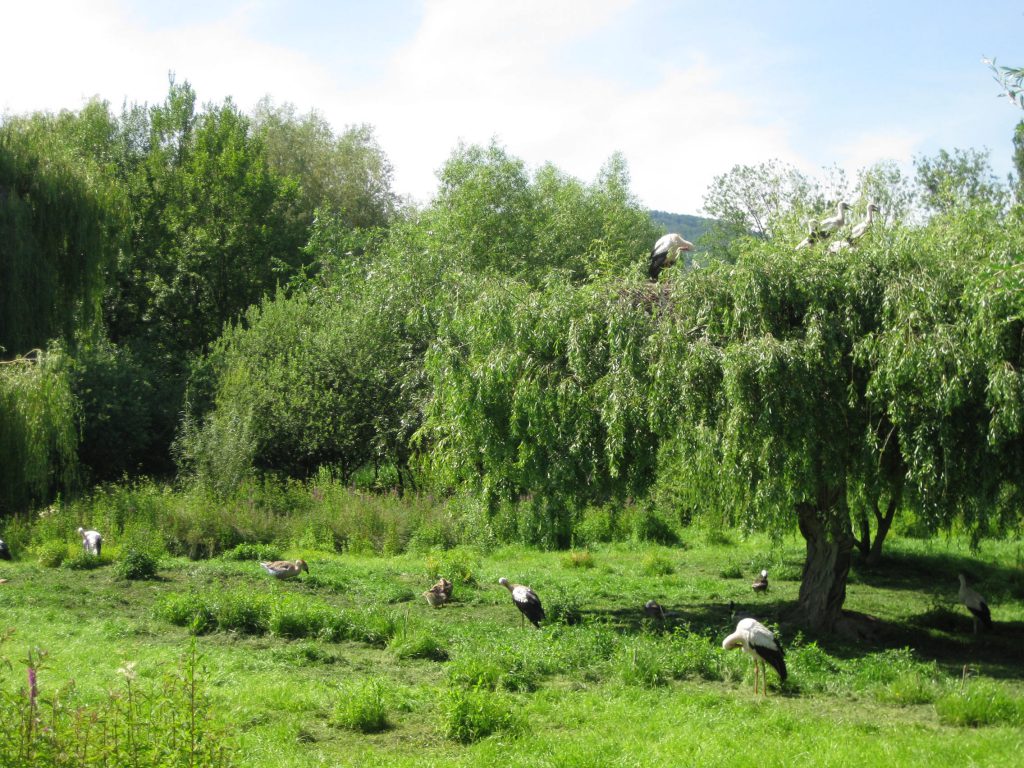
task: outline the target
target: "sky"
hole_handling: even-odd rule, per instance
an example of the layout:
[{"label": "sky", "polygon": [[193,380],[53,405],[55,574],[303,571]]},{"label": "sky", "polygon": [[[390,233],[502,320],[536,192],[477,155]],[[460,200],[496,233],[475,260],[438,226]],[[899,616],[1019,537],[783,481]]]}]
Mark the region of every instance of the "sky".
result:
[{"label": "sky", "polygon": [[104,98],[116,112],[126,103],[162,103],[170,75],[193,86],[201,103],[221,103],[228,97],[247,112],[264,96],[304,113],[314,109],[340,133],[348,125],[369,123],[394,168],[393,190],[425,204],[437,189],[437,172],[460,142],[486,144],[494,140],[533,169],[547,162],[588,183],[617,151],[628,163],[634,195],[649,208],[698,215],[708,185],[735,166],[780,160],[816,177],[837,166],[850,176],[879,161],[894,161],[910,173],[914,158],[956,148],[988,151],[993,169],[1002,178],[1012,170],[1012,134],[1024,112],[1002,97],[983,56],[1011,66],[1024,66],[1024,4],[1007,0],[909,2],[901,0],[815,1],[699,0],[304,0],[0,0],[0,113],[78,110],[92,97]]}]

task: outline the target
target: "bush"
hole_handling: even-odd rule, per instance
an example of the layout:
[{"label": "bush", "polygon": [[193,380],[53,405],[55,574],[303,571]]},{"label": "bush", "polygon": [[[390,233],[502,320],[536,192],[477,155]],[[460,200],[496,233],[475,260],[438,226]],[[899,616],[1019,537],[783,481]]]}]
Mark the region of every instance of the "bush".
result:
[{"label": "bush", "polygon": [[398,659],[423,659],[437,661],[446,661],[449,656],[448,652],[436,639],[424,632],[403,632],[393,637],[388,647]]},{"label": "bush", "polygon": [[221,559],[232,561],[273,561],[282,559],[282,554],[280,549],[270,544],[252,543],[242,543],[237,545],[233,548],[221,554]]},{"label": "bush", "polygon": [[522,729],[522,722],[517,712],[505,697],[490,691],[476,689],[468,690],[456,687],[450,688],[443,707],[444,735],[448,738],[463,744],[471,743],[499,731],[515,733]]},{"label": "bush", "polygon": [[385,700],[384,686],[379,680],[366,681],[360,686],[346,690],[334,710],[332,723],[340,727],[363,733],[378,733],[390,728]]},{"label": "bush", "polygon": [[980,680],[971,682],[958,692],[941,697],[934,703],[940,722],[950,725],[974,727],[1003,725],[1010,726],[1024,726],[1024,701],[1011,695],[1006,689],[993,682]]},{"label": "bush", "polygon": [[37,545],[33,548],[33,553],[38,561],[43,567],[52,568],[59,568],[68,557],[68,546],[64,541],[49,540]]},{"label": "bush", "polygon": [[144,580],[156,578],[158,564],[157,559],[148,553],[130,549],[122,560],[117,563],[116,572],[120,578],[128,580]]},{"label": "bush", "polygon": [[595,567],[595,562],[589,550],[576,550],[566,554],[562,559],[564,566],[568,568],[580,568],[589,569]]},{"label": "bush", "polygon": [[641,571],[644,575],[651,576],[663,576],[672,574],[676,570],[669,559],[661,555],[652,553],[644,556],[641,565]]}]

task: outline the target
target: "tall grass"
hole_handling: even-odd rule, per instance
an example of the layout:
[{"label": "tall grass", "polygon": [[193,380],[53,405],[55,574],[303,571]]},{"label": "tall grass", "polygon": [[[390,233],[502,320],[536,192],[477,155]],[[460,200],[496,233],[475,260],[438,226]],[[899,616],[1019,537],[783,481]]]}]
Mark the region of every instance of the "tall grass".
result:
[{"label": "tall grass", "polygon": [[25,683],[19,685],[13,675],[0,686],[0,764],[7,768],[70,768],[74,766],[115,766],[157,768],[225,768],[237,765],[237,744],[226,721],[212,707],[206,691],[206,672],[194,642],[175,668],[161,675],[155,684],[142,684],[132,661],[124,664],[117,672],[120,682],[100,701],[84,701],[79,695],[72,680],[56,686],[47,672],[45,654],[31,651],[22,663]]}]

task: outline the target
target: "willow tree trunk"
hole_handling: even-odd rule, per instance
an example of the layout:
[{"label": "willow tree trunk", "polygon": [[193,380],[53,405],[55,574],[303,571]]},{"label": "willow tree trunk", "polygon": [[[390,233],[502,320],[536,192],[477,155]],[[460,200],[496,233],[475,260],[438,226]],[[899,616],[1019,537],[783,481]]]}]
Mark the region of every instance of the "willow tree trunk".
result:
[{"label": "willow tree trunk", "polygon": [[798,610],[804,623],[814,632],[832,632],[841,618],[854,540],[844,487],[822,489],[815,502],[797,504],[799,527],[806,543],[806,556],[799,595]]}]

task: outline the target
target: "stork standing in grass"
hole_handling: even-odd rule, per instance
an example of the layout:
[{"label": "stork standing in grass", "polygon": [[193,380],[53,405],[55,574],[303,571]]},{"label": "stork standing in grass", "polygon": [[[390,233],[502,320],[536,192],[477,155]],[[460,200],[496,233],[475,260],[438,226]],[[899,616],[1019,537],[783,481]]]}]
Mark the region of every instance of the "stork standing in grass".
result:
[{"label": "stork standing in grass", "polygon": [[658,240],[651,251],[649,265],[649,276],[652,281],[657,282],[660,272],[665,268],[673,265],[676,261],[679,251],[694,251],[694,245],[677,234],[671,233],[665,235]]},{"label": "stork standing in grass", "polygon": [[837,207],[837,214],[817,222],[810,222],[808,229],[808,236],[796,246],[797,250],[806,248],[814,243],[827,238],[836,233],[846,222],[845,213],[851,207],[845,202],[840,202]]},{"label": "stork standing in grass", "polygon": [[767,695],[765,662],[774,667],[782,682],[788,678],[782,648],[776,641],[772,632],[753,618],[744,618],[738,622],[736,631],[725,638],[721,647],[727,650],[740,647],[750,656],[754,663],[755,671],[755,695],[757,694],[759,673],[762,680],[762,694]]},{"label": "stork standing in grass", "polygon": [[755,593],[767,592],[769,588],[768,575],[768,571],[763,569],[758,577],[754,581],[752,584],[752,588]]},{"label": "stork standing in grass", "polygon": [[12,558],[10,551],[6,543],[0,538],[0,559],[5,560],[11,560]]},{"label": "stork standing in grass", "polygon": [[280,561],[260,562],[261,567],[269,574],[278,579],[289,579],[298,576],[301,571],[309,572],[308,566],[304,560],[300,559],[293,561]]},{"label": "stork standing in grass", "polygon": [[967,576],[963,571],[958,574],[960,583],[958,598],[968,609],[972,614],[974,634],[977,634],[979,621],[986,630],[991,630],[993,626],[990,610],[984,598],[967,584]]},{"label": "stork standing in grass", "polygon": [[498,583],[508,589],[516,606],[524,619],[528,619],[539,629],[540,621],[545,619],[545,614],[540,599],[530,587],[511,583],[503,576]]},{"label": "stork standing in grass", "polygon": [[101,554],[102,542],[102,537],[100,533],[94,530],[87,530],[80,526],[77,531],[81,537],[85,554],[94,556],[99,558]]}]

